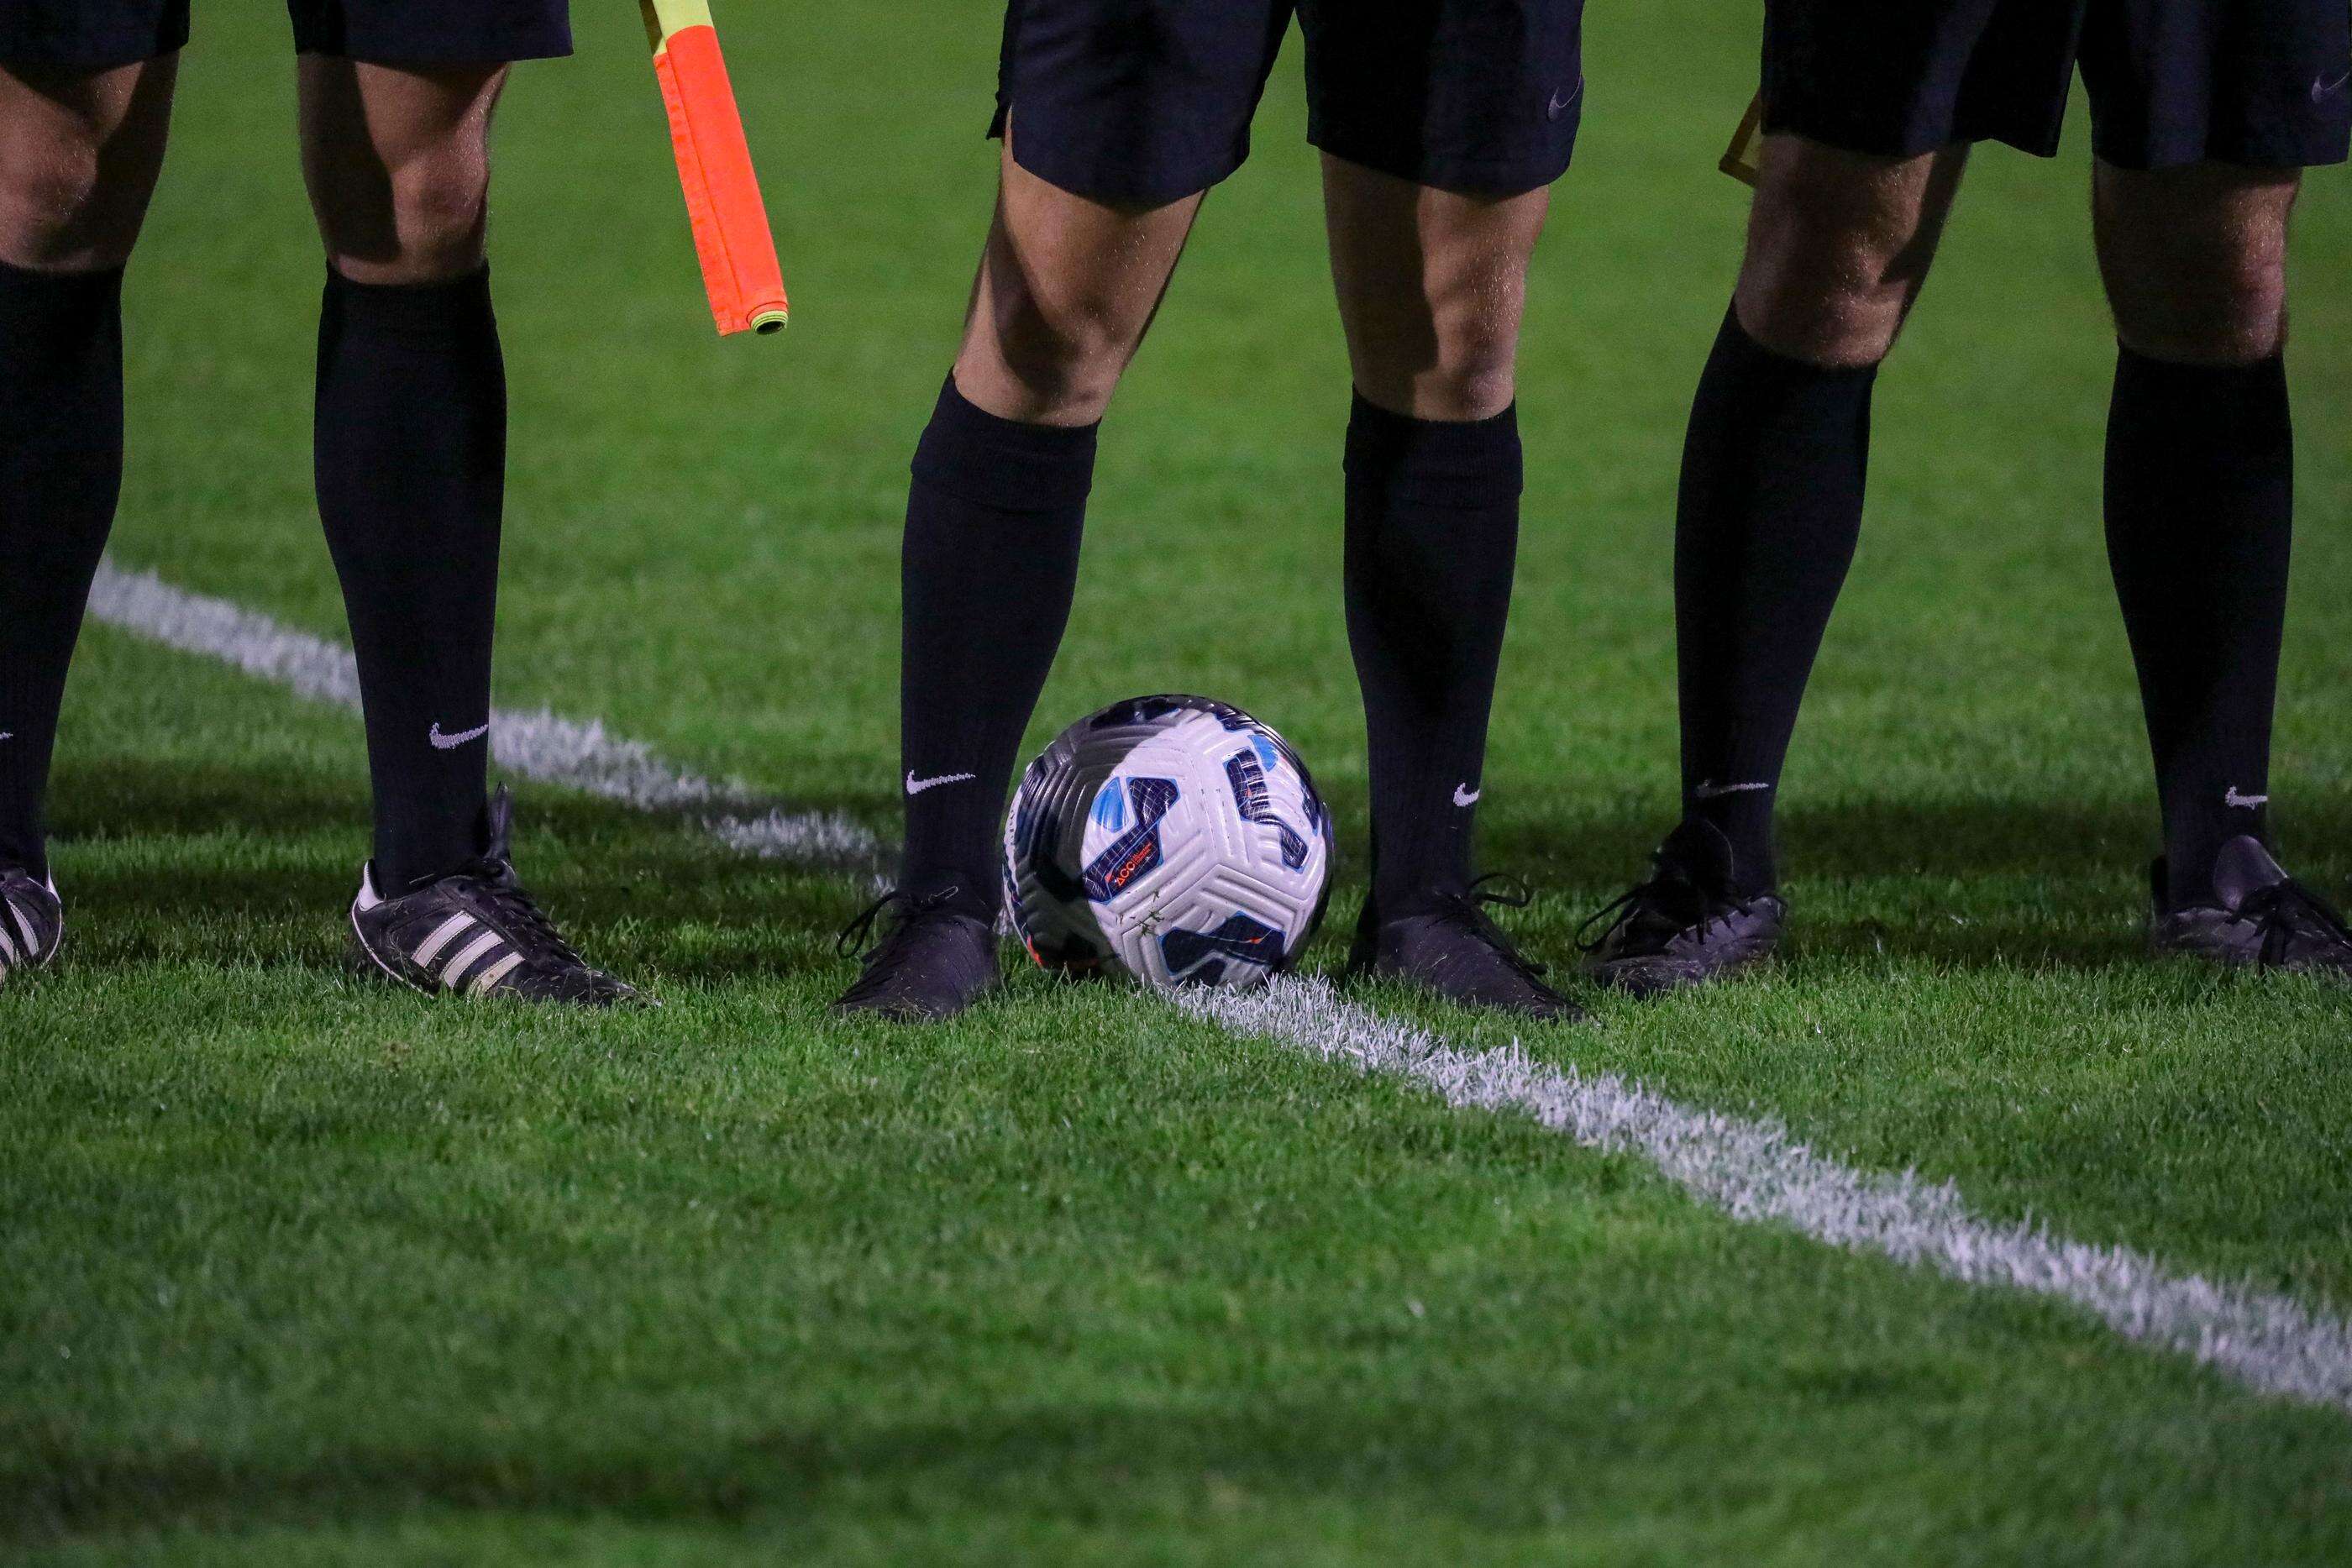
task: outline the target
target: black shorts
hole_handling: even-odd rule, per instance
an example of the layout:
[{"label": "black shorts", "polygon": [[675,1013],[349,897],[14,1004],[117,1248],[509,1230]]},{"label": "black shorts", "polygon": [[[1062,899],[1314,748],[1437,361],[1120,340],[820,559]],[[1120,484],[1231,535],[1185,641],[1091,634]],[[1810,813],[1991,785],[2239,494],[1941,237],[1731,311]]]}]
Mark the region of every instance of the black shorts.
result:
[{"label": "black shorts", "polygon": [[2344,162],[2352,140],[2352,7],[2344,0],[1768,0],[1763,73],[1767,131],[1787,131],[1851,151],[1901,158],[1956,142],[1994,139],[2042,156],[2056,152],[2074,74],[2079,64],[2092,106],[2095,152],[2101,160],[2128,169],[2159,169],[2210,160],[2252,167],[2296,167]]},{"label": "black shorts", "polygon": [[1246,160],[1253,115],[1295,9],[1305,35],[1311,143],[1334,155],[1419,183],[1470,193],[1517,194],[1557,181],[1570,161],[1581,109],[1580,0],[1011,0],[1006,19],[994,134],[1014,120],[1013,155],[1022,167],[1056,186],[1109,204],[1158,205],[1208,189]]},{"label": "black shorts", "polygon": [[[567,0],[288,0],[297,51],[392,63],[440,64],[503,62],[568,55],[572,49]],[[15,65],[99,69],[157,57],[183,48],[190,37],[189,0],[0,0],[0,60]]]}]

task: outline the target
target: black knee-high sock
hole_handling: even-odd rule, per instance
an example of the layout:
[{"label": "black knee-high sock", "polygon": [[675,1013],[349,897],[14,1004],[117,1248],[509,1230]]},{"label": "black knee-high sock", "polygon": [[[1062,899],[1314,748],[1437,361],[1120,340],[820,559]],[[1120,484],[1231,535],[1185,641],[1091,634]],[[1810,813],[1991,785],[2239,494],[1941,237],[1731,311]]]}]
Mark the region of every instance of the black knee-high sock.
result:
[{"label": "black knee-high sock", "polygon": [[1000,896],[1000,823],[1020,740],[1051,667],[1073,603],[1086,506],[1093,477],[1097,428],[1027,425],[989,414],[963,398],[950,380],[943,389],[914,459],[902,561],[902,745],[907,832],[901,886],[922,894],[958,888],[960,903],[977,915],[993,912]]},{"label": "black knee-high sock", "polygon": [[67,672],[94,573],[109,533],[119,497],[123,455],[121,308],[122,270],[75,275],[37,274],[0,264],[0,863],[46,876],[45,796]]},{"label": "black knee-high sock", "polygon": [[483,849],[492,643],[505,470],[507,408],[503,364],[486,269],[452,281],[415,286],[363,286],[330,273],[320,323],[316,406],[316,480],[320,509],[344,595],[361,681],[374,798],[376,876],[386,890],[451,871]]},{"label": "black knee-high sock", "polygon": [[1685,815],[1714,822],[1733,842],[1735,878],[1746,892],[1769,891],[1777,878],[1771,827],[1778,785],[1806,684],[1857,545],[1863,510],[1874,367],[1825,368],[1779,355],[1750,339],[1733,315],[1727,317],[1697,392],[1686,440],[1677,518],[1675,580]]},{"label": "black knee-high sock", "polygon": [[2221,844],[2240,834],[2265,835],[2272,725],[2288,589],[2292,528],[2293,455],[2288,392],[2281,357],[2242,368],[2205,368],[2158,361],[2124,348],[2120,351],[2111,411],[2106,465],[2106,534],[2112,568],[2137,667],[2158,778],[2173,903],[2210,903],[2212,865]]},{"label": "black knee-high sock", "polygon": [[1373,906],[1383,920],[1412,914],[1433,895],[1465,891],[1470,879],[1475,803],[1481,793],[1486,741],[1516,563],[1524,462],[1515,408],[1474,423],[1429,422],[1391,413],[1356,396],[1346,443],[1345,591],[1349,639],[1367,714],[1373,836]]}]

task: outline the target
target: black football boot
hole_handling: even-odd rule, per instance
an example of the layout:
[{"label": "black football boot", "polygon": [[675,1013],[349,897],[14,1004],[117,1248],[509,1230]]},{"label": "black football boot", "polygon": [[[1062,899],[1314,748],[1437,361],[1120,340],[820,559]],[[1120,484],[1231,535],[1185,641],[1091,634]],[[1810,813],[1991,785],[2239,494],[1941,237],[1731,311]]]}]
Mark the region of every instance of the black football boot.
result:
[{"label": "black football boot", "polygon": [[500,997],[598,1007],[647,1000],[631,987],[591,967],[564,941],[518,880],[509,855],[511,794],[502,787],[489,806],[488,846],[480,857],[447,874],[389,894],[378,889],[372,862],[349,915],[356,949],[354,967],[432,996]]},{"label": "black football boot", "polygon": [[1744,894],[1737,891],[1733,849],[1727,837],[1711,822],[1691,818],[1678,826],[1654,853],[1654,875],[1588,920],[1585,930],[1605,925],[1599,936],[1582,943],[1591,977],[1634,996],[1651,996],[1721,978],[1759,965],[1774,955],[1782,935],[1788,907],[1777,893]]},{"label": "black football boot", "polygon": [[2352,934],[2342,916],[2318,894],[2290,877],[2257,838],[2248,835],[2230,840],[2220,851],[2212,877],[2217,903],[2168,907],[2167,864],[2161,858],[2151,867],[2152,907],[2149,945],[2156,954],[2189,956],[2233,967],[2352,976]]},{"label": "black football boot", "polygon": [[1525,906],[1529,898],[1486,891],[1489,876],[1460,893],[1441,892],[1400,916],[1387,918],[1368,898],[1346,971],[1347,979],[1398,980],[1424,988],[1459,1005],[1522,1015],[1533,1019],[1572,1023],[1584,1020],[1585,1013],[1545,982],[1545,967],[1525,956],[1486,913],[1486,905]]},{"label": "black football boot", "polygon": [[976,912],[952,885],[923,894],[893,889],[845,926],[836,946],[845,954],[865,939],[887,913],[893,920],[887,933],[861,956],[864,967],[859,977],[832,1006],[835,1015],[875,1017],[898,1022],[937,1022],[961,1013],[999,984],[1001,976],[994,923]]}]

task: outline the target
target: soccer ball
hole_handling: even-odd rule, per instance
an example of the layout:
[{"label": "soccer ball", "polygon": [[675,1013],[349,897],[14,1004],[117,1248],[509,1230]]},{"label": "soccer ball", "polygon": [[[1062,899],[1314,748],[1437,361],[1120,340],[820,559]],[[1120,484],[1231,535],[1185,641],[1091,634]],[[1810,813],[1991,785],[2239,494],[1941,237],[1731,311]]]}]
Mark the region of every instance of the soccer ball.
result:
[{"label": "soccer ball", "polygon": [[1006,896],[1010,917],[1035,962],[1050,969],[1078,972],[1119,969],[1157,985],[1254,986],[1291,964],[1311,937],[1324,913],[1334,849],[1330,821],[1305,766],[1280,736],[1236,707],[1199,697],[1163,695],[1116,703],[1066,729],[1026,769],[1004,835]]}]

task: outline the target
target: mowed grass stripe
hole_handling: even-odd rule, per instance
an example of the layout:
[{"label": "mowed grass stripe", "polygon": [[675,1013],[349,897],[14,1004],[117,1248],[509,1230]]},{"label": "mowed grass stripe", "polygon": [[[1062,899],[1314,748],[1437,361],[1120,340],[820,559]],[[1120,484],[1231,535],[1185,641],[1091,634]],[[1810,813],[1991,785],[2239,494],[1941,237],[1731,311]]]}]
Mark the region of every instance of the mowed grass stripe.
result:
[{"label": "mowed grass stripe", "polygon": [[[2352,1326],[2284,1295],[2173,1272],[2142,1252],[2070,1240],[2031,1224],[1996,1225],[1971,1215],[1954,1185],[1853,1168],[1799,1143],[1780,1124],[1692,1109],[1608,1073],[1591,1077],[1537,1062],[1517,1050],[1460,1051],[1431,1034],[1342,1001],[1325,980],[1287,978],[1258,992],[1181,992],[1179,1005],[1223,1027],[1371,1071],[1417,1081],[1456,1107],[1524,1114],[1590,1148],[1638,1154],[1685,1192],[1744,1222],[1782,1224],[1827,1245],[1933,1270],[1962,1282],[2055,1298],[2088,1311],[2126,1338],[2172,1350],[2228,1373],[2262,1393],[2352,1410]],[[746,791],[672,766],[644,743],[611,736],[601,724],[501,710],[492,716],[494,756],[516,772],[655,812],[685,815],[739,852],[805,865],[873,869],[879,848],[872,834],[842,815],[761,809]],[[209,656],[303,695],[355,710],[359,686],[350,651],[225,600],[182,591],[153,574],[107,565],[100,576],[90,612],[107,624],[178,651]]]}]

